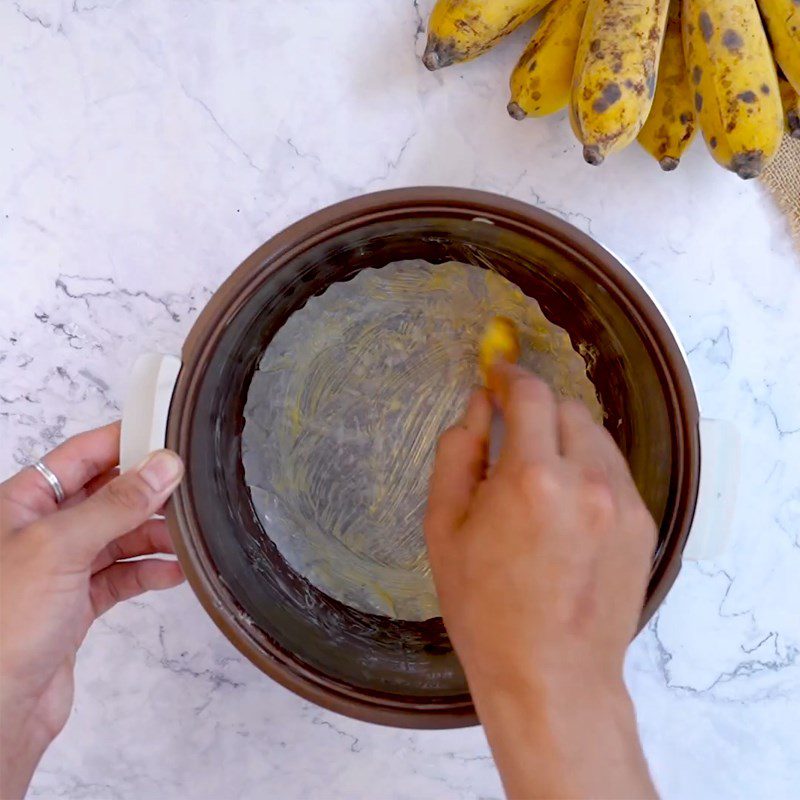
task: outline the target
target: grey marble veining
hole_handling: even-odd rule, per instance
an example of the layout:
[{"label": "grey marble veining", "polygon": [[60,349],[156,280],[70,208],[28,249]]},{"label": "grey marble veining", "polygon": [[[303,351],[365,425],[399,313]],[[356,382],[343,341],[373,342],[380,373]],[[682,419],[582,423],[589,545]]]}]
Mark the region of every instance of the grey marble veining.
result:
[{"label": "grey marble veining", "polygon": [[[731,551],[716,562],[685,567],[666,603],[631,648],[626,668],[649,761],[665,798],[796,797],[800,742],[800,357],[797,349],[800,266],[782,219],[756,183],[744,183],[715,166],[698,141],[676,173],[665,174],[636,146],[595,171],[583,163],[564,116],[519,124],[505,115],[507,77],[525,36],[473,63],[430,75],[418,62],[430,0],[383,0],[367,8],[356,0],[164,3],[157,0],[11,0],[0,5],[0,36],[4,78],[0,83],[0,277],[0,473],[5,476],[73,433],[117,417],[130,365],[142,350],[176,351],[199,311],[230,270],[271,234],[320,206],[366,191],[425,183],[469,186],[508,194],[559,215],[613,248],[648,285],[671,317],[688,354],[704,413],[735,422],[742,433],[744,467]],[[346,720],[305,703],[258,674],[218,633],[186,587],[117,607],[95,626],[79,656],[75,713],[35,775],[31,796],[82,798],[499,797],[499,783],[481,730],[429,733],[390,730]]]}]

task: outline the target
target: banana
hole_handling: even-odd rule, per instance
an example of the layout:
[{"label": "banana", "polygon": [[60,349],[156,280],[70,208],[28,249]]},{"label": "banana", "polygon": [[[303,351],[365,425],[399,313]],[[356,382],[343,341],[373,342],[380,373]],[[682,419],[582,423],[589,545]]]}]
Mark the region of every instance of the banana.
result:
[{"label": "banana", "polygon": [[549,4],[550,0],[437,0],[429,18],[428,37],[422,61],[430,71],[477,57],[497,43],[500,39],[520,26]]},{"label": "banana", "polygon": [[783,116],[776,70],[755,0],[683,0],[682,25],[685,56],[694,93],[694,105],[705,140],[716,161],[745,179],[756,177],[775,155],[780,145],[783,131]]},{"label": "banana", "polygon": [[800,0],[758,0],[758,4],[765,22],[771,40],[773,53],[776,61],[795,90],[800,94]]},{"label": "banana", "polygon": [[667,22],[668,0],[589,0],[576,58],[573,80],[570,117],[575,133],[584,146],[583,155],[588,164],[599,165],[609,155],[625,147],[634,140],[649,114],[655,90],[661,47]]},{"label": "banana", "polygon": [[800,96],[789,82],[783,76],[779,76],[780,90],[784,114],[784,123],[786,132],[794,138],[800,139]]},{"label": "banana", "polygon": [[517,363],[520,353],[520,348],[518,331],[514,322],[505,316],[495,316],[488,323],[480,340],[478,353],[480,374],[485,385],[488,385],[491,368],[501,360],[513,364]]},{"label": "banana", "polygon": [[670,171],[676,169],[682,155],[696,134],[696,123],[681,37],[680,0],[672,0],[670,8],[653,103],[650,113],[638,136],[638,141],[659,163],[663,170]]},{"label": "banana", "polygon": [[560,110],[566,106],[569,101],[575,57],[588,0],[557,0],[548,9],[542,21],[522,55],[512,73],[510,81],[511,99],[507,107],[509,114],[519,121],[527,116],[544,116]]}]

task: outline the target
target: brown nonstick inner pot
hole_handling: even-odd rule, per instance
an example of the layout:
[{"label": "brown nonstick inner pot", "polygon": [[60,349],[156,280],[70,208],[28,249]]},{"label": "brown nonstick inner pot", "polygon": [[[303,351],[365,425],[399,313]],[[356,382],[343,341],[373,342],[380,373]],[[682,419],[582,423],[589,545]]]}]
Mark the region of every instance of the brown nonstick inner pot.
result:
[{"label": "brown nonstick inner pot", "polygon": [[424,259],[434,264],[454,260],[495,270],[539,301],[548,319],[567,330],[575,347],[587,355],[587,367],[607,416],[606,425],[626,455],[637,484],[661,530],[641,625],[647,621],[674,581],[693,514],[699,475],[698,407],[685,361],[668,325],[648,295],[617,260],[587,236],[550,215],[506,198],[467,190],[424,188],[384,192],[347,201],[312,215],[275,237],[247,259],[214,296],[189,335],[169,416],[167,442],[187,460],[187,475],[167,514],[178,554],[199,600],[233,643],[265,672],[304,697],[351,716],[382,723],[418,727],[448,727],[475,723],[475,714],[463,673],[439,618],[413,623],[362,613],[323,594],[286,564],[257,518],[244,477],[240,454],[244,404],[251,376],[268,342],[291,314],[334,282],[350,279],[360,270],[406,259]]}]

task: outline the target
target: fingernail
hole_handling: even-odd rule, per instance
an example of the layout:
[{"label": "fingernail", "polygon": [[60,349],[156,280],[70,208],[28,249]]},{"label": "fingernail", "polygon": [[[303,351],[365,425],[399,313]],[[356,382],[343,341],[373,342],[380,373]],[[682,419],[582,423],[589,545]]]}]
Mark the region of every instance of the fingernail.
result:
[{"label": "fingernail", "polygon": [[181,459],[173,452],[169,450],[159,450],[149,455],[141,464],[137,470],[140,476],[154,492],[160,493],[176,485],[183,473],[183,465]]}]

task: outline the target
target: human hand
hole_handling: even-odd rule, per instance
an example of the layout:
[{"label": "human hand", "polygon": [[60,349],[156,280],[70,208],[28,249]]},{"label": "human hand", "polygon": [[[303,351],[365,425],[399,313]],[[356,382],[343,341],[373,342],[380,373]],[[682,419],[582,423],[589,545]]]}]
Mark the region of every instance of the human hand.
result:
[{"label": "human hand", "polygon": [[632,709],[622,682],[623,659],[641,613],[657,529],[635,486],[625,460],[607,431],[595,423],[583,404],[572,401],[558,403],[545,383],[518,367],[500,363],[491,374],[494,397],[506,422],[504,439],[497,463],[486,473],[492,406],[487,390],[476,391],[461,422],[442,435],[432,478],[425,528],[431,563],[445,624],[465,670],[476,705],[510,794],[525,796],[646,795],[654,793],[638,743]]},{"label": "human hand", "polygon": [[60,480],[67,499],[58,506],[52,489],[38,472],[28,467],[0,485],[0,700],[1,723],[0,732],[0,797],[22,797],[41,754],[66,723],[72,705],[74,657],[93,620],[117,603],[151,589],[166,589],[177,585],[184,579],[179,565],[173,560],[154,559],[126,560],[144,555],[173,552],[164,520],[150,519],[161,507],[183,477],[181,460],[170,451],[157,451],[137,468],[118,476],[115,467],[119,458],[119,422],[73,437],[46,456],[44,461]]}]

